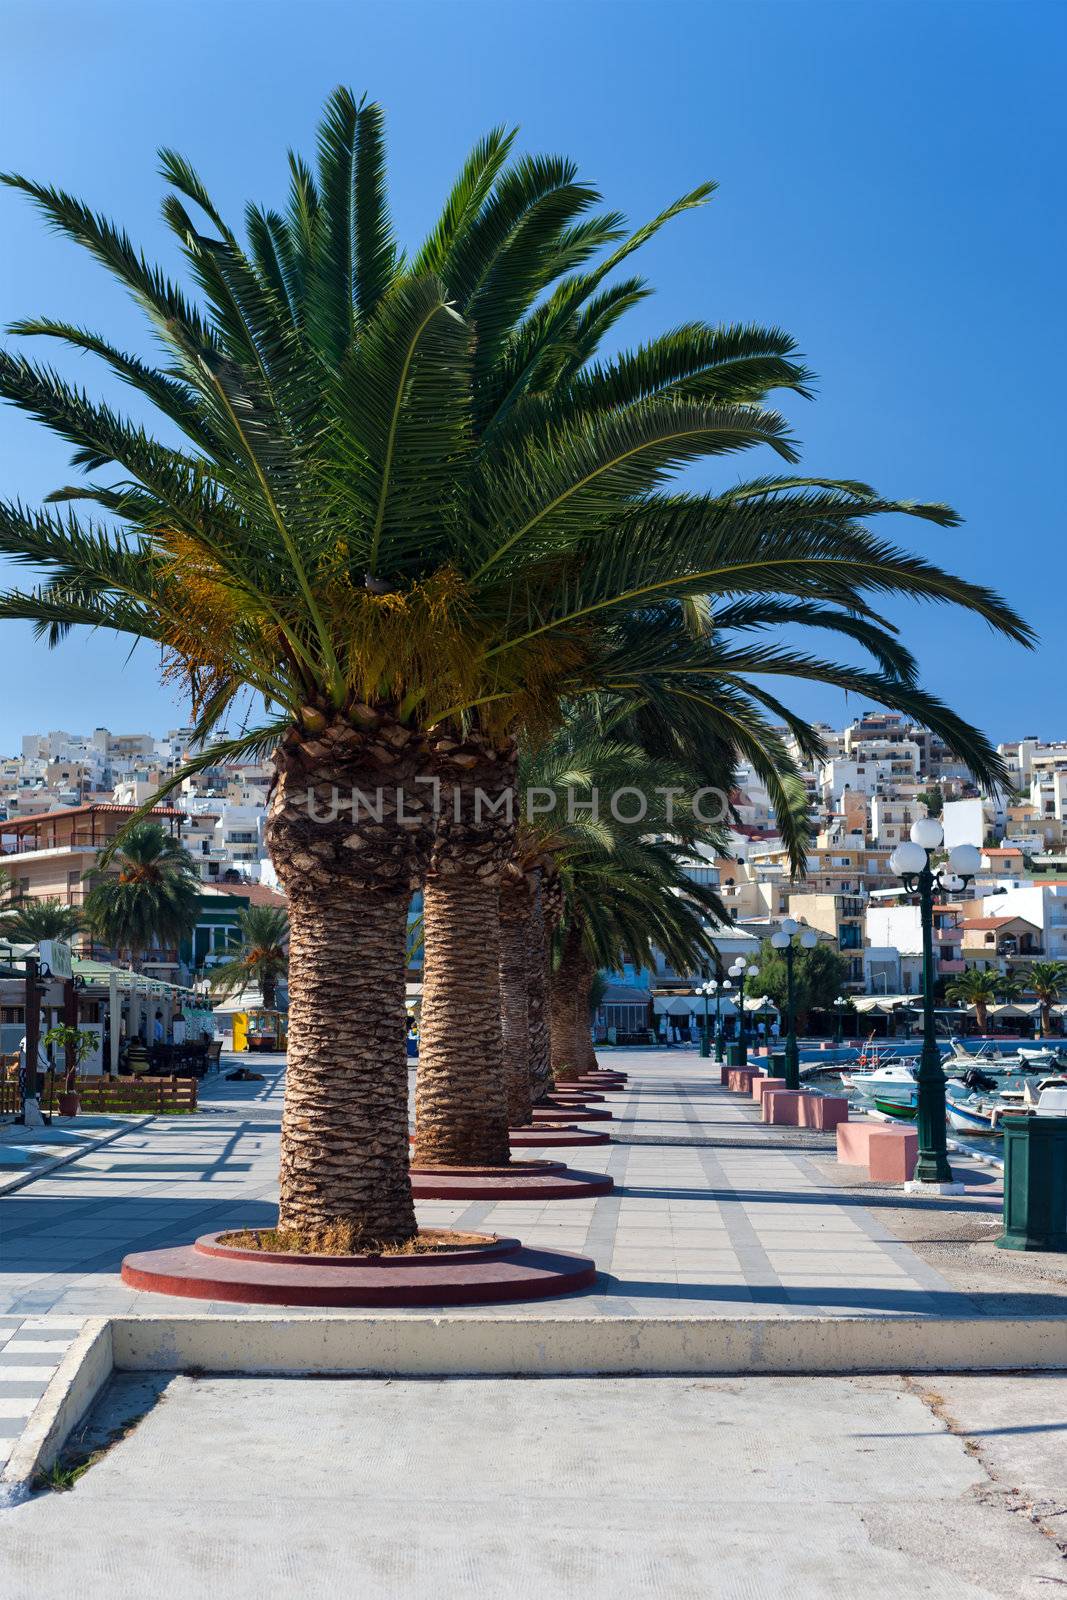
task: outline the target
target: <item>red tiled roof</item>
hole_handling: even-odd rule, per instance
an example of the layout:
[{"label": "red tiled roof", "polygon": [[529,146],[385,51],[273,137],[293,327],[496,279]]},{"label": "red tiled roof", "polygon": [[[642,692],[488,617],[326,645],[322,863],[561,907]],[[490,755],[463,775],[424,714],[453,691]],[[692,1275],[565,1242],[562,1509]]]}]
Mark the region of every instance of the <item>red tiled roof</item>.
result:
[{"label": "red tiled roof", "polygon": [[1021,856],[1022,852],[1018,847],[1003,848],[990,848],[982,848],[981,854],[989,857],[1015,855]]},{"label": "red tiled roof", "polygon": [[1021,917],[1015,916],[1002,916],[998,917],[987,917],[963,921],[964,930],[972,929],[985,931],[993,930],[1014,922],[1024,922],[1030,927],[1036,927],[1036,925]]},{"label": "red tiled roof", "polygon": [[[95,802],[78,806],[30,814],[0,822],[0,831],[13,831],[23,827],[53,821],[59,818],[88,815],[95,812],[131,814],[137,810],[137,806],[110,802]],[[180,809],[161,806],[153,809],[149,816],[185,817],[186,813]]]}]

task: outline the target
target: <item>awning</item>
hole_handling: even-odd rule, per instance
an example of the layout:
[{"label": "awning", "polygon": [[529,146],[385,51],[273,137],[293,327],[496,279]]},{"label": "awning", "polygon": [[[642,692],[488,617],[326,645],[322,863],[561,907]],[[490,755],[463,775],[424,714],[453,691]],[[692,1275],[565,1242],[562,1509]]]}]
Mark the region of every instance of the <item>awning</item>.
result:
[{"label": "awning", "polygon": [[694,996],[688,997],[657,996],[653,1001],[655,1015],[682,1016],[688,1016],[702,1009],[703,996]]},{"label": "awning", "polygon": [[[1013,1016],[1030,1018],[1038,1014],[1040,1010],[1039,1003],[1000,1002],[987,1005],[986,1009],[989,1014],[997,1016]],[[977,1010],[972,1002],[970,1010]]]}]

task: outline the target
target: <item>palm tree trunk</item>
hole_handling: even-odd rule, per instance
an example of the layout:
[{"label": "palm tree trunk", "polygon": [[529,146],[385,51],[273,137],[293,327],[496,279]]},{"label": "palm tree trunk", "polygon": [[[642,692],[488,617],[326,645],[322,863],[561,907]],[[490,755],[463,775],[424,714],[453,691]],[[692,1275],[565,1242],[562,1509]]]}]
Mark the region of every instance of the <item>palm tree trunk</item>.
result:
[{"label": "palm tree trunk", "polygon": [[408,1171],[408,1134],[405,982],[407,913],[410,895],[428,865],[435,828],[429,787],[416,783],[427,764],[421,740],[385,717],[368,711],[363,730],[338,721],[310,737],[291,730],[274,756],[277,773],[268,803],[267,842],[289,902],[290,944],[289,1052],[281,1141],[280,1225],[312,1234],[337,1222],[349,1224],[358,1244],[402,1243],[417,1232]]},{"label": "palm tree trunk", "polygon": [[596,974],[596,966],[583,955],[579,964],[580,979],[578,997],[578,1012],[576,1026],[576,1047],[578,1051],[580,1068],[584,1070],[597,1070],[598,1064],[592,1040],[592,1022],[590,1001],[592,989]]},{"label": "palm tree trunk", "polygon": [[983,1035],[987,1030],[987,1017],[986,1002],[979,997],[976,1001],[976,1022],[979,1030]]},{"label": "palm tree trunk", "polygon": [[543,906],[542,888],[538,872],[526,930],[529,1071],[532,1102],[542,1101],[549,1091],[552,1082],[548,1006],[548,988],[550,956]]},{"label": "palm tree trunk", "polygon": [[503,1056],[509,1126],[523,1126],[532,1120],[529,1011],[529,928],[532,900],[529,883],[524,874],[510,871],[503,879],[500,896],[500,983]]},{"label": "palm tree trunk", "polygon": [[448,783],[424,894],[424,980],[416,1093],[416,1133],[413,1160],[417,1166],[504,1166],[510,1161],[508,1102],[504,1071],[500,976],[500,885],[503,872],[514,851],[514,754],[468,740],[462,745],[443,739],[434,750]]},{"label": "palm tree trunk", "polygon": [[288,1067],[282,1130],[280,1225],[313,1230],[339,1218],[354,1223],[359,1237],[368,1242],[402,1242],[417,1230],[408,1174],[408,1116],[404,963],[409,896],[406,890],[359,895],[342,879],[331,892],[290,898],[290,995]]},{"label": "palm tree trunk", "polygon": [[268,1010],[277,1010],[277,981],[272,975],[264,974],[262,984],[263,1007]]},{"label": "palm tree trunk", "polygon": [[550,1005],[551,1063],[553,1080],[558,1083],[576,1080],[584,1063],[584,1053],[580,1044],[578,1032],[579,1009],[583,976],[580,963],[581,931],[573,922],[566,931],[558,965],[552,975],[550,989]]}]

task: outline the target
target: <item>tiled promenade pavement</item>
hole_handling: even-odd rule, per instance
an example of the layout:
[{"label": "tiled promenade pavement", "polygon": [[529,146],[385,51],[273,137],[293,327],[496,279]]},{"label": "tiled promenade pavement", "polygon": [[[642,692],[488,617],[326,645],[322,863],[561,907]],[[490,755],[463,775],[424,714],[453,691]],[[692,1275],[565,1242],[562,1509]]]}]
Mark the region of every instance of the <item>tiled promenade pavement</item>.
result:
[{"label": "tiled promenade pavement", "polygon": [[[751,1105],[717,1088],[717,1070],[692,1052],[603,1052],[631,1075],[622,1094],[610,1096],[616,1144],[532,1155],[567,1156],[573,1167],[610,1172],[616,1183],[612,1195],[583,1201],[423,1204],[421,1221],[518,1235],[528,1244],[552,1245],[593,1255],[603,1275],[594,1293],[527,1306],[539,1316],[638,1315],[924,1315],[972,1313],[978,1308],[887,1231],[857,1193],[826,1183],[803,1147],[831,1148],[826,1137],[760,1126]],[[124,1253],[188,1241],[206,1231],[273,1221],[282,1079],[280,1062],[267,1059],[264,1083],[207,1082],[202,1116],[158,1119],[0,1201],[0,1315],[14,1319],[52,1317],[65,1336],[87,1314],[263,1311],[138,1293],[124,1287],[117,1273]],[[522,1304],[496,1308],[508,1317],[523,1313]]]}]

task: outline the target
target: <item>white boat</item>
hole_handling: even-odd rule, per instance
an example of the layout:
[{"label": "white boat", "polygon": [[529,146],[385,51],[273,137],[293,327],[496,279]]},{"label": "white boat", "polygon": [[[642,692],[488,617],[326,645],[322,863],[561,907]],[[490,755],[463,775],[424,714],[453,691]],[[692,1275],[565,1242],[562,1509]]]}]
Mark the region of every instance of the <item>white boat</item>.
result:
[{"label": "white boat", "polygon": [[987,1074],[1012,1075],[1060,1069],[1064,1064],[1057,1051],[1048,1048],[1020,1047],[1011,1054],[999,1054],[994,1045],[987,1043],[972,1051],[967,1049],[961,1040],[954,1038],[949,1042],[948,1053],[942,1062],[947,1072],[958,1067],[978,1067]]},{"label": "white boat", "polygon": [[913,1068],[901,1060],[879,1066],[872,1072],[860,1074],[841,1074],[841,1083],[871,1105],[882,1115],[895,1120],[909,1120],[914,1117],[917,1105],[918,1090]]},{"label": "white boat", "polygon": [[1047,1046],[1031,1047],[1019,1045],[1017,1053],[1024,1066],[1034,1070],[1061,1068],[1064,1064],[1062,1053],[1059,1049]]}]

